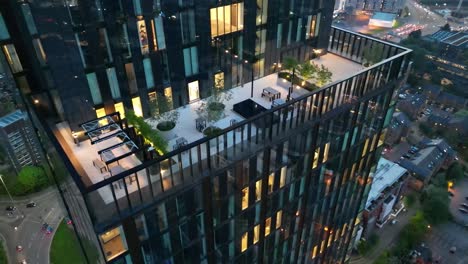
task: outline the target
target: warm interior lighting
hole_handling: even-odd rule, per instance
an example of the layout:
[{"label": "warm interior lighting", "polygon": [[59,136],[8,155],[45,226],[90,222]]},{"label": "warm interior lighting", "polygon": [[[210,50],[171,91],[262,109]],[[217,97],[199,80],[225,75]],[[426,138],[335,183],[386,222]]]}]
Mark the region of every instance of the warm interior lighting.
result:
[{"label": "warm interior lighting", "polygon": [[246,188],[242,189],[242,210],[246,209],[248,206],[249,191],[249,187],[244,187]]},{"label": "warm interior lighting", "polygon": [[245,252],[243,251],[247,250],[248,236],[248,232],[247,232],[243,234],[241,240],[241,252]]},{"label": "warm interior lighting", "polygon": [[133,111],[134,110],[136,116],[138,116],[142,117],[143,115],[143,114],[140,98],[138,97],[133,97],[135,98],[132,98]]},{"label": "warm interior lighting", "polygon": [[453,181],[448,181],[448,187],[449,189],[453,187],[454,184]]},{"label": "warm interior lighting", "polygon": [[39,103],[39,100],[38,99],[34,99],[34,103],[37,104]]}]

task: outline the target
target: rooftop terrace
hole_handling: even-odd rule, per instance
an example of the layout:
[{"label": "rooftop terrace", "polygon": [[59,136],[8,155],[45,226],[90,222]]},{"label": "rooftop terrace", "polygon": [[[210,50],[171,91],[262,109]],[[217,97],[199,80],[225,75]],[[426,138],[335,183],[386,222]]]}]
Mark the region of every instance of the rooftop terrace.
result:
[{"label": "rooftop terrace", "polygon": [[[180,188],[186,188],[190,186],[183,183],[198,181],[210,171],[226,167],[228,163],[261,150],[265,144],[280,139],[289,133],[297,133],[325,119],[329,119],[338,113],[349,111],[372,91],[393,83],[404,76],[408,63],[410,50],[363,35],[339,29],[333,28],[327,54],[313,61],[328,67],[333,73],[332,82],[317,90],[310,92],[298,87],[294,88],[295,97],[286,102],[289,83],[278,80],[277,74],[273,74],[254,81],[254,97],[250,98],[250,83],[232,89],[233,99],[226,103],[225,117],[214,124],[223,129],[221,135],[210,138],[203,138],[203,134],[197,131],[194,120],[198,117],[195,110],[200,106],[201,100],[178,109],[181,113],[179,122],[168,139],[171,152],[156,158],[148,158],[143,148],[133,150],[118,137],[112,137],[93,144],[88,139],[77,145],[66,122],[58,124],[54,132],[56,137],[77,173],[73,175],[93,211],[91,215],[101,225],[105,226],[115,221],[114,217],[122,217],[150,205],[152,201],[173,193]],[[249,98],[267,110],[250,119],[245,119],[233,111],[233,105]],[[373,44],[383,46],[382,61],[368,68],[361,66],[363,50]],[[263,89],[268,87],[272,88],[279,92],[283,103],[272,108],[272,102],[261,96]],[[282,155],[272,150],[270,158],[274,166],[281,166]],[[111,148],[107,155],[123,158],[110,160],[103,159],[99,152]],[[186,142],[185,146],[171,150],[179,138],[185,138]],[[146,119],[154,128],[157,124],[150,119]]]}]

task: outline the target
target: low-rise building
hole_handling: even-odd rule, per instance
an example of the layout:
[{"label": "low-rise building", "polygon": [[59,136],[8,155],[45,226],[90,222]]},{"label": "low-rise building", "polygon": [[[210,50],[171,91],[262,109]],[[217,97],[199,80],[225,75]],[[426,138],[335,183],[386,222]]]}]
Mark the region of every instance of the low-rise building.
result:
[{"label": "low-rise building", "polygon": [[397,213],[405,207],[401,202],[401,198],[405,191],[408,177],[407,170],[401,166],[384,158],[380,158],[372,183],[368,198],[366,203],[366,207],[363,213],[363,224],[365,237],[369,235],[375,227],[381,227],[388,221],[392,214],[396,215]]},{"label": "low-rise building", "polygon": [[391,146],[396,144],[403,140],[404,141],[405,141],[410,129],[412,122],[406,115],[405,113],[401,112],[396,112],[393,114],[393,118],[390,125],[389,126],[386,137],[385,142],[386,144]]},{"label": "low-rise building", "polygon": [[19,110],[17,110],[0,118],[0,143],[4,150],[13,167],[18,174],[22,167],[29,165],[36,165],[41,162],[41,157],[38,145],[37,139],[32,129],[33,129],[26,114]]},{"label": "low-rise building", "polygon": [[412,176],[410,182],[411,187],[420,191],[441,168],[447,168],[451,165],[453,161],[457,159],[456,153],[444,139],[426,139],[419,143],[420,149],[419,149],[413,153],[408,152],[401,157],[399,164],[410,172],[411,176]]},{"label": "low-rise building", "polygon": [[404,7],[406,2],[405,0],[346,0],[346,7],[351,8],[355,10],[376,11],[383,12],[394,13],[399,15]]},{"label": "low-rise building", "polygon": [[416,119],[420,112],[425,108],[426,104],[426,97],[423,95],[418,94],[407,97],[406,99],[404,99],[399,101],[397,105],[397,108],[401,111],[405,113],[410,119]]}]

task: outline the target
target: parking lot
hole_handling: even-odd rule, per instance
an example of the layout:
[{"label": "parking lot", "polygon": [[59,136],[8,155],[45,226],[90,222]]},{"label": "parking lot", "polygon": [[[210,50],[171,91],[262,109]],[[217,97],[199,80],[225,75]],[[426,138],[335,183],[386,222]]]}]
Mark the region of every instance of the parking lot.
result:
[{"label": "parking lot", "polygon": [[[425,241],[428,246],[432,251],[433,259],[435,260],[440,259],[439,264],[468,264],[468,229],[461,226],[452,222],[448,222],[448,223],[437,226],[431,229],[426,237]],[[456,247],[456,252],[452,254],[449,251],[451,247]]]}]

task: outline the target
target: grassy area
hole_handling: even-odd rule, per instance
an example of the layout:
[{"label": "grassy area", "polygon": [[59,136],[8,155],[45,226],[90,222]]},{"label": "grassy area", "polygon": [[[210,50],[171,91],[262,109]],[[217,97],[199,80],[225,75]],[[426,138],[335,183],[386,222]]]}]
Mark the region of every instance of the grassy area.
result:
[{"label": "grassy area", "polygon": [[0,241],[0,264],[7,264],[8,262],[8,261],[5,249],[3,245],[3,242]]},{"label": "grassy area", "polygon": [[[55,264],[78,264],[87,263],[83,254],[76,236],[72,229],[66,224],[62,222],[59,226],[55,233],[50,252],[50,263]],[[84,241],[84,243],[86,250],[91,256],[92,259],[98,259],[97,250],[92,245],[90,241]]]}]

